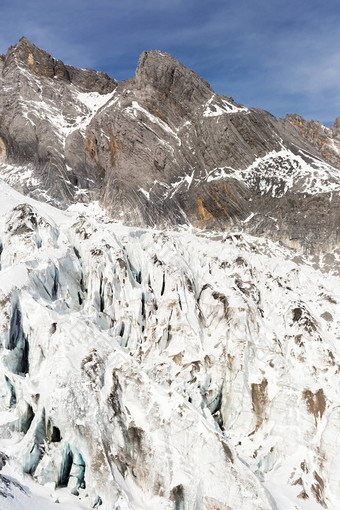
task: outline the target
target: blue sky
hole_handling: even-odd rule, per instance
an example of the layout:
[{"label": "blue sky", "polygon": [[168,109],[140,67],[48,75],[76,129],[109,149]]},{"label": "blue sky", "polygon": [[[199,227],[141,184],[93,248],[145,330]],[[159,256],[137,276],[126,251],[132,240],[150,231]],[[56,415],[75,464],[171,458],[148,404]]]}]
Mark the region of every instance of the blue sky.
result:
[{"label": "blue sky", "polygon": [[5,53],[9,45],[14,44],[23,35],[64,62],[80,67],[90,67],[104,71],[119,80],[133,76],[140,54],[143,50],[156,48],[170,53],[205,78],[218,93],[225,93],[241,103],[266,109],[276,115],[283,116],[288,112],[297,112],[308,118],[318,119],[329,124],[340,114],[340,2],[335,0],[133,0],[0,0],[0,52]]}]

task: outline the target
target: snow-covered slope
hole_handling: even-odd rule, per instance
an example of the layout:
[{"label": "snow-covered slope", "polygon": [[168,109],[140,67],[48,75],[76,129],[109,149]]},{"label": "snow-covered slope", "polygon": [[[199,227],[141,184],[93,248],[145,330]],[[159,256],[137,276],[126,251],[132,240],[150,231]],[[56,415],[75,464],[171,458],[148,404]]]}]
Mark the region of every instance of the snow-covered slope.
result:
[{"label": "snow-covered slope", "polygon": [[57,502],[59,510],[86,510],[87,506],[70,494],[67,488],[60,489],[56,492],[53,484],[49,484],[42,486],[34,482],[30,475],[23,475],[22,471],[18,465],[14,467],[7,465],[0,475],[0,504],[1,510],[55,510]]},{"label": "snow-covered slope", "polygon": [[[252,237],[244,233],[224,234],[181,228],[171,232],[126,227],[107,218],[97,205],[77,205],[64,212],[21,195],[0,181],[1,251],[0,292],[0,376],[2,380],[0,400],[0,450],[10,458],[2,473],[30,487],[31,497],[15,486],[9,489],[15,498],[0,496],[0,507],[18,509],[43,508],[42,497],[47,505],[59,498],[62,508],[179,509],[286,510],[337,509],[340,498],[338,459],[340,447],[338,436],[339,412],[339,297],[338,252],[309,260],[264,238]],[[41,493],[33,481],[44,486]]]}]

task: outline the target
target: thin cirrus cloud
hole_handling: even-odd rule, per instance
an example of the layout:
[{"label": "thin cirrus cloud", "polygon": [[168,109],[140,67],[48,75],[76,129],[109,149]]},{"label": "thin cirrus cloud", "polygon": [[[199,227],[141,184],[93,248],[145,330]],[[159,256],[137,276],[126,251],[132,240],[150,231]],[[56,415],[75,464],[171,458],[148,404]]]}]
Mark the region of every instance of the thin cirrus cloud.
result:
[{"label": "thin cirrus cloud", "polygon": [[9,44],[13,44],[23,35],[58,58],[72,65],[103,70],[120,80],[133,75],[140,53],[146,49],[157,48],[170,53],[208,80],[217,92],[233,96],[237,101],[266,109],[277,115],[283,116],[288,112],[297,112],[309,118],[317,118],[326,123],[331,123],[340,112],[339,94],[340,72],[340,33],[338,29],[340,10],[337,0],[322,1],[318,0],[213,0],[209,2],[201,0],[105,0],[72,0],[46,1],[3,0],[0,6],[0,51],[5,52]]}]

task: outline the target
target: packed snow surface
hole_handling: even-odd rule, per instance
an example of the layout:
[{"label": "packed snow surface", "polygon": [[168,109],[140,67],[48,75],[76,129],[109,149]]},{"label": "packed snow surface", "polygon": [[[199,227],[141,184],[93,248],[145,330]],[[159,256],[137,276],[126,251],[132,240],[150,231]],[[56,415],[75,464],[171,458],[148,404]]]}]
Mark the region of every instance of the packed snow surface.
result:
[{"label": "packed snow surface", "polygon": [[338,460],[339,456],[340,282],[336,272],[339,261],[337,253],[321,255],[318,259],[305,258],[275,243],[241,233],[206,233],[186,227],[171,232],[126,227],[107,218],[97,204],[72,206],[66,213],[23,196],[0,180],[0,346],[0,451],[9,458],[0,475],[0,509],[51,509],[58,498],[62,510],[88,508],[115,509],[292,510],[337,509],[340,496]]}]

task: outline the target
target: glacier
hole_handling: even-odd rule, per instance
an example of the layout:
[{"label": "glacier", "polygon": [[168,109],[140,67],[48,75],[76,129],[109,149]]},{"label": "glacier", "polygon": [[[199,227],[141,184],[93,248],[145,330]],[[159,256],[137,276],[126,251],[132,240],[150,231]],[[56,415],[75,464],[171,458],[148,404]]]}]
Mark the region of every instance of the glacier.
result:
[{"label": "glacier", "polygon": [[262,237],[255,237],[243,232],[207,232],[187,226],[169,230],[128,227],[107,217],[97,203],[72,205],[65,212],[22,195],[0,180],[0,380],[0,451],[8,458],[0,478],[0,507],[6,509],[53,508],[57,500],[61,508],[218,510],[290,510],[337,509],[340,498],[339,473],[339,351],[340,313],[339,251],[309,257]]}]

